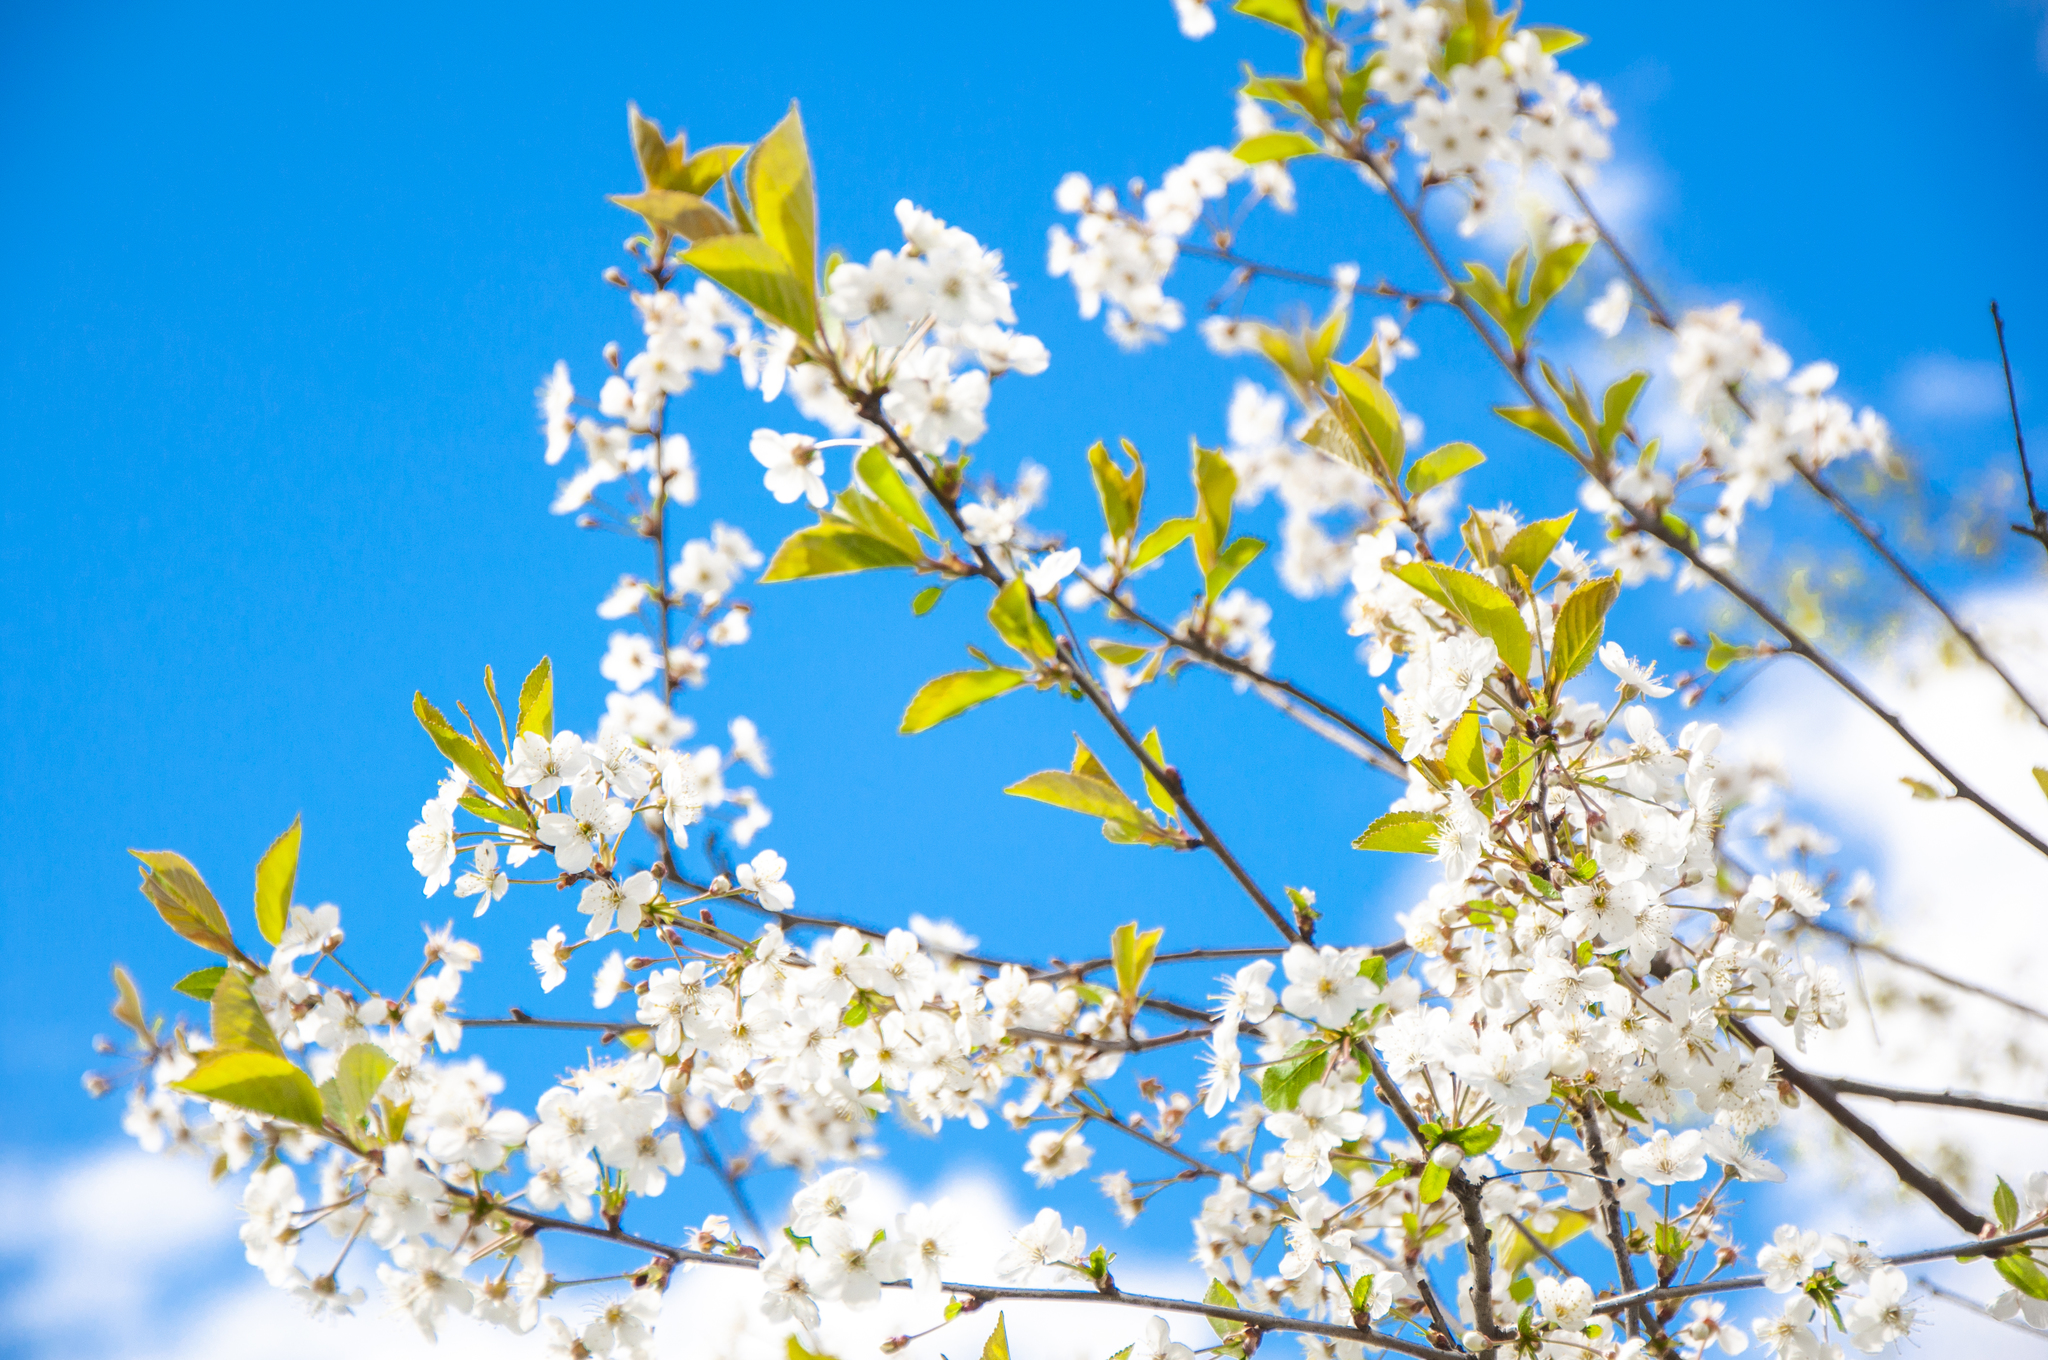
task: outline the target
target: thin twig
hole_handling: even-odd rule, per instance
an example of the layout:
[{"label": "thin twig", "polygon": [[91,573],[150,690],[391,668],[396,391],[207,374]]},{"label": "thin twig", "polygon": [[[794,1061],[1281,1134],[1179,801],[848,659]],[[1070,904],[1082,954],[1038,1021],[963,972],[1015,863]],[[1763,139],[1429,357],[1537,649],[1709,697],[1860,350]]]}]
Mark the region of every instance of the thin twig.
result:
[{"label": "thin twig", "polygon": [[2048,1013],[2028,1004],[1981,985],[1961,979],[1878,943],[1860,940],[1838,927],[1818,922],[1806,922],[1804,927],[1836,938],[1853,951],[1871,953],[1896,965],[1914,970],[1945,984],[1996,1002],[2038,1020],[2048,1022]]},{"label": "thin twig", "polygon": [[1995,300],[1989,306],[1997,337],[2018,456],[2028,505],[2031,527],[2012,526],[2016,531],[2039,542],[2048,550],[2048,513],[2038,504],[2024,441],[2024,436],[2001,315]]},{"label": "thin twig", "polygon": [[1946,1107],[1992,1113],[2039,1121],[2048,1121],[2048,1107],[2014,1102],[1967,1093],[1896,1088],[1843,1077],[1814,1077],[1815,1081],[1826,1081],[1838,1094],[1876,1098],[1899,1104],[1913,1104]]}]

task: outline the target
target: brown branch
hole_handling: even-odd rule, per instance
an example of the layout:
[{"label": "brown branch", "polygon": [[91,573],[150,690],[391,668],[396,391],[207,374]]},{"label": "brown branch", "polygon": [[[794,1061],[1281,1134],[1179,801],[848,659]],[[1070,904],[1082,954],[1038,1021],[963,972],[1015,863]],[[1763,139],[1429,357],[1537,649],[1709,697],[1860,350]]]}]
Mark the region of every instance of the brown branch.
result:
[{"label": "brown branch", "polygon": [[1994,299],[1989,306],[1996,332],[2017,450],[2028,507],[2031,527],[2011,526],[2018,532],[2039,542],[2048,550],[2048,513],[2038,504],[2024,440],[2024,436],[2001,315]]},{"label": "brown branch", "polygon": [[2002,1100],[1963,1092],[1914,1090],[1880,1085],[1849,1078],[1814,1076],[1813,1080],[1826,1082],[1838,1094],[1882,1099],[1897,1104],[1913,1104],[1953,1108],[1999,1114],[2039,1121],[2048,1121],[2048,1107]]},{"label": "brown branch", "polygon": [[[1920,1167],[1841,1101],[1831,1083],[1794,1066],[1773,1050],[1777,1074],[1820,1106],[1835,1122],[1878,1156],[1907,1184],[1964,1231],[1973,1234],[1981,1232],[1988,1221],[1964,1204],[1951,1189]],[[1728,1028],[1752,1049],[1769,1047],[1739,1019],[1726,1017]]]},{"label": "brown branch", "polygon": [[1981,985],[1958,978],[1881,944],[1857,939],[1840,928],[1815,921],[1803,923],[1804,927],[1836,938],[1853,951],[1868,952],[1899,966],[1914,970],[1945,984],[1996,1002],[2038,1020],[2048,1022],[2048,1013],[2028,1004]]},{"label": "brown branch", "polygon": [[[1597,1113],[1589,1097],[1582,1098],[1577,1107],[1582,1140],[1601,1188],[1606,1234],[1616,1262],[1618,1275],[1625,1292],[1635,1292],[1637,1285],[1632,1258],[1627,1243],[1627,1231],[1624,1213],[1619,1203],[1609,1168],[1605,1145],[1599,1126]],[[1647,1308],[1637,1307],[1630,1310],[1638,1332],[1652,1331],[1652,1322]]]}]

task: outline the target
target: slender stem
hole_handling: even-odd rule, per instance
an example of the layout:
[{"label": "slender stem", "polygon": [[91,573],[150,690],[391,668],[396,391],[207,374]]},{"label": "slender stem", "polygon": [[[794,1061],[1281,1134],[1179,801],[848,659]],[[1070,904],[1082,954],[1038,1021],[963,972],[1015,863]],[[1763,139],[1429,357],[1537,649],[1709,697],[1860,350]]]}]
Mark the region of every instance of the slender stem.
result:
[{"label": "slender stem", "polygon": [[2025,535],[2035,539],[2048,549],[2048,513],[2038,504],[2028,458],[2002,319],[1995,299],[1989,306],[1997,337],[2016,445],[2029,512],[2031,528],[2013,527]]},{"label": "slender stem", "polygon": [[696,1128],[685,1121],[702,1160],[707,1164],[724,1187],[739,1213],[757,1239],[765,1240],[767,1235],[751,1204],[739,1179],[720,1155],[707,1130]]},{"label": "slender stem", "polygon": [[[1720,1292],[1740,1291],[1765,1287],[1765,1276],[1755,1275],[1641,1290],[1598,1301],[1594,1313],[1608,1314],[1648,1303],[1675,1300]],[[2009,1249],[2048,1237],[2048,1225],[1992,1238],[1909,1252],[1881,1258],[1886,1264],[1899,1265],[1963,1258],[1974,1255],[1996,1256],[2004,1254]]]},{"label": "slender stem", "polygon": [[2006,1115],[2019,1118],[2048,1122],[2048,1107],[2007,1101],[1961,1092],[1915,1090],[1885,1086],[1849,1078],[1816,1076],[1812,1080],[1826,1082],[1838,1094],[1876,1098],[1899,1104],[1917,1104],[1962,1109]]},{"label": "slender stem", "polygon": [[[1580,1100],[1577,1108],[1582,1139],[1601,1188],[1606,1232],[1617,1267],[1618,1276],[1625,1292],[1634,1292],[1637,1286],[1632,1257],[1628,1247],[1625,1218],[1611,1178],[1604,1141],[1598,1122],[1598,1116],[1590,1098]],[[1651,1331],[1651,1320],[1646,1309],[1637,1307],[1630,1310],[1638,1332]]]},{"label": "slender stem", "polygon": [[[974,1306],[1006,1300],[1109,1304],[1208,1317],[1262,1331],[1286,1331],[1355,1341],[1422,1360],[1458,1360],[1458,1353],[1444,1351],[1374,1330],[1187,1300],[1096,1289],[1037,1289],[946,1281],[940,1290],[970,1300]],[[493,1211],[541,1229],[560,1231],[612,1242],[657,1254],[671,1261],[752,1269],[759,1269],[759,1259],[688,1250],[605,1226],[543,1215],[511,1205],[492,1204]],[[882,1282],[884,1288],[909,1289],[914,1283],[907,1279]]]},{"label": "slender stem", "polygon": [[1961,1294],[1946,1289],[1924,1276],[1917,1278],[1916,1282],[1933,1296],[2015,1329],[2040,1341],[2048,1341],[2048,1334],[2037,1330],[2016,1318],[1995,1316],[1989,1308]]},{"label": "slender stem", "polygon": [[[1775,1068],[1780,1076],[1822,1108],[1842,1128],[1863,1143],[1882,1160],[1907,1184],[1964,1231],[1974,1234],[1982,1231],[1988,1221],[1965,1205],[1947,1186],[1917,1165],[1839,1099],[1832,1083],[1795,1067],[1774,1051]],[[1728,1028],[1753,1049],[1768,1047],[1741,1020],[1727,1017]]]},{"label": "slender stem", "polygon": [[1009,1037],[1048,1045],[1082,1047],[1109,1052],[1144,1052],[1209,1038],[1213,1031],[1205,1026],[1142,1039],[1107,1039],[1083,1035],[1069,1035],[1015,1026],[1005,1031]]},{"label": "slender stem", "polygon": [[1810,921],[1804,927],[1838,939],[1854,952],[1868,952],[1899,966],[1909,968],[1950,986],[1991,1000],[2041,1021],[2048,1022],[2048,1012],[1980,985],[1963,980],[1878,943],[1859,940],[1838,927]]},{"label": "slender stem", "polygon": [[1070,636],[1055,642],[1068,673],[1126,747],[1153,778],[1165,789],[1189,824],[1285,939],[1294,942],[1302,936],[1275,906],[1233,856],[1190,800],[1177,770],[1159,763],[1134,735],[1097,684],[1088,666],[1080,658]]}]

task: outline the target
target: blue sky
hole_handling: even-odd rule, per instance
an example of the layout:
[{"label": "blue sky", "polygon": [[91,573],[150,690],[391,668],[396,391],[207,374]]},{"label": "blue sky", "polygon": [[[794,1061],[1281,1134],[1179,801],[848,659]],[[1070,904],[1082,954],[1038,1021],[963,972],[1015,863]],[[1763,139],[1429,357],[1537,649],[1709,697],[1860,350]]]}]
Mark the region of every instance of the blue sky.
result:
[{"label": "blue sky", "polygon": [[[1095,533],[1080,453],[1095,437],[1129,435],[1158,459],[1171,496],[1188,433],[1218,437],[1233,369],[1187,336],[1137,357],[1120,356],[1041,267],[1053,185],[1068,169],[1116,183],[1230,138],[1230,86],[1240,57],[1277,62],[1284,49],[1238,21],[1200,45],[1180,40],[1164,1],[1113,6],[793,8],[771,25],[743,6],[672,10],[653,20],[526,6],[13,7],[0,20],[0,174],[15,208],[0,218],[0,394],[12,491],[0,513],[0,694],[13,860],[0,888],[0,1073],[11,1109],[0,1152],[23,1157],[115,1136],[114,1113],[78,1093],[117,957],[157,1001],[197,959],[146,912],[123,846],[176,846],[237,906],[255,857],[297,811],[307,824],[300,896],[342,904],[357,958],[395,957],[453,905],[421,902],[403,836],[440,766],[408,712],[412,693],[479,702],[484,664],[512,677],[551,652],[564,721],[590,725],[603,696],[596,598],[639,553],[550,517],[529,392],[557,356],[587,375],[630,318],[598,279],[632,222],[602,196],[637,185],[623,127],[628,99],[700,142],[754,138],[798,96],[819,165],[826,241],[864,252],[893,240],[892,203],[907,195],[1007,252],[1022,324],[1050,345],[1050,372],[1000,389],[982,459],[1000,469],[1028,456],[1053,469],[1051,523]],[[2023,373],[2048,365],[2048,283],[2037,263],[2048,177],[2040,5],[1978,0],[1946,6],[1727,3],[1697,10],[1561,0],[1531,13],[1593,34],[1571,65],[1606,87],[1622,118],[1608,200],[1650,268],[1682,302],[1741,297],[1798,360],[1833,358],[1851,395],[1884,408],[1934,480],[1960,496],[2009,457],[1983,303],[2002,299]],[[948,914],[1017,954],[1094,951],[1114,923],[1136,916],[1187,939],[1260,942],[1260,924],[1210,862],[1107,847],[1082,820],[1001,797],[1000,784],[1063,759],[1080,712],[1041,697],[911,740],[893,734],[903,700],[983,632],[960,601],[913,620],[903,580],[860,580],[752,590],[756,642],[723,655],[690,710],[708,734],[745,712],[775,745],[778,773],[760,786],[805,904],[879,921]],[[1389,797],[1386,783],[1210,678],[1194,676],[1140,707],[1245,861],[1266,881],[1314,884],[1342,927],[1380,939],[1409,895],[1344,843]],[[1402,398],[1440,433],[1501,448],[1472,493],[1542,505],[1568,488],[1484,418],[1461,336],[1426,322]],[[680,408],[708,488],[694,531],[719,514],[769,545],[801,521],[760,494],[743,439],[763,413],[730,375],[703,383]],[[1310,268],[1343,258],[1402,281],[1420,270],[1356,183],[1308,174],[1303,212],[1336,238],[1275,222],[1246,248]],[[1280,671],[1369,707],[1369,688],[1329,610],[1279,600]],[[488,917],[479,1008],[527,987],[515,951],[556,914]],[[1179,291],[1195,306],[1219,277],[1188,264]]]}]

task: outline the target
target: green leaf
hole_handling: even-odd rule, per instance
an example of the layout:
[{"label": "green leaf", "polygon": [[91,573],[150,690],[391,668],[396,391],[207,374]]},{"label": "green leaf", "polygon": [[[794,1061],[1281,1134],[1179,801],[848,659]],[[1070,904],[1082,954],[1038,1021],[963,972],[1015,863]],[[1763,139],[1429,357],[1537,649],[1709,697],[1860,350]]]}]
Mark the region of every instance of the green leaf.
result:
[{"label": "green leaf", "polygon": [[1398,476],[1405,459],[1405,437],[1399,412],[1387,390],[1378,377],[1362,368],[1334,363],[1328,366],[1332,377],[1348,404],[1387,477]]},{"label": "green leaf", "polygon": [[982,1354],[981,1360],[1012,1360],[1007,1337],[1005,1317],[999,1312],[997,1323],[986,1342]]},{"label": "green leaf", "polygon": [[1468,1156],[1479,1156],[1485,1154],[1498,1142],[1503,1132],[1500,1125],[1491,1122],[1448,1129],[1443,1132],[1441,1141],[1454,1144]]},{"label": "green leaf", "polygon": [[314,1129],[322,1124],[323,1104],[318,1090],[305,1072],[277,1053],[246,1050],[206,1053],[188,1076],[171,1084],[180,1091]]},{"label": "green leaf", "polygon": [[1140,542],[1128,568],[1134,572],[1183,542],[1194,532],[1196,521],[1190,517],[1168,519],[1157,526]]},{"label": "green leaf", "polygon": [[1156,955],[1157,947],[1163,935],[1163,927],[1140,933],[1135,921],[1118,927],[1111,933],[1112,958],[1120,996],[1128,1003],[1134,1002]]},{"label": "green leaf", "polygon": [[283,1057],[283,1048],[261,1007],[254,997],[249,976],[239,969],[225,969],[210,998],[213,1049],[217,1051],[258,1051]]},{"label": "green leaf", "polygon": [[414,713],[436,748],[479,787],[508,803],[509,796],[495,757],[472,739],[455,731],[442,714],[421,693],[415,692]]},{"label": "green leaf", "polygon": [[1447,744],[1446,767],[1468,789],[1479,789],[1490,782],[1478,713],[1467,711],[1452,729]]},{"label": "green leaf", "polygon": [[1533,522],[1525,525],[1514,534],[1499,554],[1502,563],[1519,569],[1532,582],[1571,525],[1576,512],[1568,512],[1565,516]]},{"label": "green leaf", "polygon": [[1103,660],[1109,664],[1127,667],[1136,664],[1148,655],[1150,649],[1104,639],[1093,639],[1090,644],[1091,649]]},{"label": "green leaf", "polygon": [[[1530,282],[1529,307],[1537,315],[1570,281],[1592,247],[1590,241],[1575,241],[1543,253]],[[1533,314],[1529,319],[1532,326],[1536,318]]]},{"label": "green leaf", "polygon": [[[813,318],[817,243],[817,207],[812,165],[797,104],[793,100],[784,119],[755,146],[747,162],[746,179],[751,213],[761,238],[786,262],[794,279],[801,285]],[[808,336],[814,324],[799,331]]]},{"label": "green leaf", "polygon": [[1469,442],[1452,442],[1439,447],[1415,461],[1404,474],[1404,483],[1411,494],[1420,494],[1486,462],[1485,455]]},{"label": "green leaf", "polygon": [[1494,407],[1495,414],[1570,453],[1578,454],[1579,448],[1571,435],[1560,422],[1544,408],[1529,406],[1525,407]]},{"label": "green leaf", "polygon": [[289,908],[294,889],[301,834],[301,820],[296,815],[293,822],[268,848],[256,867],[255,910],[259,929],[265,940],[274,946],[278,943],[287,921]]},{"label": "green leaf", "polygon": [[[1555,1250],[1584,1232],[1592,1224],[1589,1217],[1568,1209],[1554,1210],[1555,1224],[1549,1231],[1540,1231],[1529,1225],[1531,1233],[1544,1245]],[[1502,1233],[1497,1240],[1499,1251],[1499,1267],[1512,1275],[1519,1273],[1538,1256],[1538,1250],[1518,1231]]]},{"label": "green leaf", "polygon": [[1550,671],[1553,685],[1561,684],[1580,673],[1592,660],[1602,640],[1605,615],[1619,594],[1618,577],[1611,575],[1583,583],[1573,590],[1559,611],[1554,632]]},{"label": "green leaf", "polygon": [[899,725],[899,733],[912,734],[925,731],[980,704],[1014,689],[1027,678],[1022,671],[997,667],[956,672],[937,677],[923,685],[910,702]]},{"label": "green leaf", "polygon": [[1306,33],[1299,0],[1238,0],[1232,7],[1235,12],[1263,21],[1296,34]]},{"label": "green leaf", "polygon": [[1249,165],[1319,154],[1322,148],[1314,141],[1301,133],[1289,131],[1276,131],[1248,138],[1234,147],[1233,156]]},{"label": "green leaf", "polygon": [[1479,576],[1437,563],[1423,564],[1442,592],[1451,611],[1461,617],[1482,635],[1493,640],[1501,659],[1516,676],[1527,676],[1533,646],[1526,625],[1513,601],[1495,585]]},{"label": "green leaf", "polygon": [[346,1127],[353,1131],[365,1119],[378,1090],[393,1068],[393,1060],[377,1044],[357,1043],[347,1048],[337,1063],[335,1081],[347,1121]]},{"label": "green leaf", "polygon": [[608,196],[610,201],[641,216],[651,230],[660,230],[689,241],[705,239],[734,232],[737,228],[725,214],[698,194],[676,189],[652,188],[637,194]]},{"label": "green leaf", "polygon": [[1500,766],[1501,773],[1499,787],[1502,799],[1509,805],[1519,803],[1528,793],[1533,782],[1532,748],[1517,735],[1511,732],[1504,737]]},{"label": "green leaf", "polygon": [[1229,462],[1217,451],[1196,446],[1194,453],[1194,475],[1197,497],[1193,535],[1198,563],[1205,574],[1218,566],[1219,556],[1229,535],[1237,478]]},{"label": "green leaf", "polygon": [[1118,467],[1100,440],[1088,449],[1087,455],[1106,526],[1112,539],[1121,542],[1132,533],[1138,521],[1144,478],[1143,463],[1136,458],[1136,451],[1127,442],[1125,446],[1131,453],[1135,465],[1129,475]]},{"label": "green leaf", "polygon": [[554,734],[553,692],[551,662],[545,655],[529,673],[521,687],[515,736],[532,732],[550,741]]},{"label": "green leaf", "polygon": [[1449,1184],[1450,1169],[1432,1160],[1424,1164],[1418,1190],[1418,1201],[1424,1205],[1434,1204],[1442,1198]]},{"label": "green leaf", "polygon": [[1745,644],[1731,644],[1710,631],[1709,636],[1710,643],[1704,663],[1709,671],[1717,673],[1734,663],[1750,659],[1756,655],[1755,647]]},{"label": "green leaf", "polygon": [[837,518],[822,518],[817,525],[797,531],[782,543],[759,579],[763,584],[854,573],[863,571],[915,565],[918,556],[847,521]]},{"label": "green leaf", "polygon": [[529,815],[515,808],[502,807],[475,795],[464,795],[458,801],[458,805],[480,818],[497,824],[522,830],[532,830],[533,822]]},{"label": "green leaf", "polygon": [[1351,843],[1354,849],[1435,855],[1438,829],[1435,819],[1426,813],[1415,811],[1402,811],[1385,814],[1375,820]]},{"label": "green leaf", "polygon": [[2028,1255],[2011,1255],[1997,1258],[1994,1263],[1999,1274],[2020,1292],[2036,1299],[2048,1299],[2048,1273]]},{"label": "green leaf", "polygon": [[173,984],[173,990],[201,1001],[210,1001],[220,980],[227,970],[223,964],[196,970],[186,975]]},{"label": "green leaf", "polygon": [[176,933],[203,948],[233,959],[239,952],[221,908],[194,867],[176,852],[129,850],[143,865],[141,891]]},{"label": "green leaf", "polygon": [[1022,577],[1014,577],[999,591],[988,612],[989,621],[1007,645],[1028,659],[1035,661],[1051,661],[1057,651],[1052,633],[1035,609],[1027,586]]},{"label": "green leaf", "polygon": [[885,449],[878,444],[863,451],[856,461],[856,470],[862,482],[877,499],[907,524],[935,540],[938,536],[927,513],[915,494],[901,477]]},{"label": "green leaf", "polygon": [[1556,54],[1579,46],[1586,42],[1585,36],[1576,32],[1559,26],[1546,24],[1523,25],[1522,30],[1536,36],[1543,51],[1548,54]]},{"label": "green leaf", "polygon": [[1997,1180],[1992,1202],[1995,1216],[2002,1231],[2009,1233],[2013,1231],[2017,1221],[2018,1205],[2016,1194],[2000,1176]]},{"label": "green leaf", "polygon": [[146,1044],[151,1042],[152,1036],[147,1023],[140,994],[127,970],[117,963],[112,969],[111,976],[116,988],[117,997],[110,1014],[132,1031]]},{"label": "green leaf", "polygon": [[1326,410],[1319,414],[1302,437],[1304,442],[1323,451],[1339,461],[1370,475],[1385,475],[1376,462],[1360,448],[1358,441],[1351,434],[1349,428],[1334,412]]},{"label": "green leaf", "polygon": [[[1211,1278],[1203,1296],[1203,1302],[1213,1307],[1237,1309],[1241,1307],[1240,1301],[1230,1286],[1220,1279]],[[1243,1330],[1243,1324],[1223,1319],[1210,1317],[1210,1326],[1219,1339],[1227,1340],[1240,1335]]]},{"label": "green leaf", "polygon": [[1271,1110],[1291,1110],[1295,1108],[1302,1094],[1322,1076],[1327,1067],[1328,1057],[1326,1049],[1317,1049],[1300,1059],[1290,1063],[1277,1063],[1267,1068],[1261,1081],[1261,1100]]},{"label": "green leaf", "polygon": [[1048,770],[1032,774],[1005,789],[1006,794],[1028,798],[1114,822],[1137,822],[1141,816],[1136,804],[1113,783],[1073,772]]},{"label": "green leaf", "polygon": [[838,518],[850,523],[867,534],[888,544],[901,553],[916,559],[923,557],[922,545],[908,524],[878,497],[869,494],[851,483],[835,499],[834,512]]},{"label": "green leaf", "polygon": [[[1175,816],[1177,806],[1173,801],[1170,791],[1155,778],[1149,768],[1141,768],[1149,802],[1163,815]],[[1158,731],[1155,727],[1148,731],[1141,744],[1144,749],[1162,769],[1167,765]]]},{"label": "green leaf", "polygon": [[801,281],[784,256],[762,237],[743,232],[708,238],[693,245],[682,257],[684,262],[755,307],[761,314],[807,338],[816,331],[815,299],[811,285]]},{"label": "green leaf", "polygon": [[1604,395],[1602,414],[1598,429],[1604,451],[1611,451],[1616,441],[1626,427],[1635,405],[1649,378],[1649,373],[1639,370],[1630,373],[1610,386]]},{"label": "green leaf", "polygon": [[2048,769],[2040,766],[2032,767],[2032,773],[2038,785],[2042,790],[2044,795],[2048,795]]},{"label": "green leaf", "polygon": [[929,586],[919,592],[913,599],[911,605],[913,614],[920,617],[930,612],[943,596],[944,588],[939,586]]},{"label": "green leaf", "polygon": [[1245,537],[1233,541],[1219,554],[1215,564],[1205,575],[1205,591],[1208,599],[1216,600],[1235,578],[1263,552],[1267,545],[1263,540]]}]

